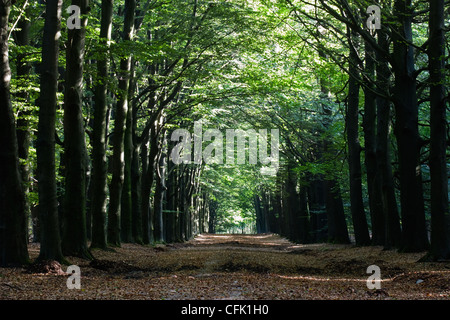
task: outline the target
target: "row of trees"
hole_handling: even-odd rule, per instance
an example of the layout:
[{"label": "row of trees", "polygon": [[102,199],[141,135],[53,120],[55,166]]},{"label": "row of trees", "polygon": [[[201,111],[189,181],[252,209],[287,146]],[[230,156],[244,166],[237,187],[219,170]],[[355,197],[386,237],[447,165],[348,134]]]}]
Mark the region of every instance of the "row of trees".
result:
[{"label": "row of trees", "polygon": [[[409,252],[429,250],[426,259],[437,260],[450,258],[448,194],[448,146],[449,142],[447,109],[448,87],[445,13],[448,8],[443,1],[434,1],[428,5],[420,2],[404,1],[381,2],[381,27],[374,32],[365,26],[371,16],[365,14],[371,2],[338,1],[286,1],[292,25],[300,26],[295,33],[306,43],[315,49],[319,55],[349,75],[345,87],[333,87],[333,75],[329,73],[317,75],[317,83],[324,95],[321,108],[322,117],[310,131],[311,134],[325,132],[332,133],[333,98],[344,105],[345,136],[347,147],[349,203],[355,243],[361,245],[374,244]],[[337,178],[336,166],[329,163],[329,157],[336,158],[339,151],[333,145],[336,140],[326,133],[319,138],[308,143],[288,142],[286,170],[277,189],[270,192],[263,191],[255,202],[265,230],[277,231],[301,242],[324,240],[348,243],[349,239],[341,194],[342,179]],[[322,172],[299,171],[297,167],[313,163],[323,163]],[[367,188],[369,216],[365,211],[363,186]],[[305,133],[289,124],[289,128],[296,131],[299,139],[305,140]],[[301,128],[302,118],[301,114],[297,126]],[[427,229],[427,213],[431,225]],[[363,183],[363,171],[366,176],[366,184]],[[285,121],[283,114],[279,114],[281,121]],[[427,234],[431,229],[431,240]],[[273,224],[274,216],[278,222]]]},{"label": "row of trees", "polygon": [[[195,1],[144,1],[128,0],[124,3],[105,0],[100,4],[74,0],[71,4],[80,8],[80,16],[68,14],[61,0],[35,3],[2,1],[2,113],[2,124],[4,148],[1,155],[4,164],[1,177],[1,240],[2,264],[27,262],[28,221],[32,221],[35,240],[41,243],[39,259],[65,261],[65,255],[92,258],[89,247],[105,249],[108,245],[120,246],[122,241],[147,244],[157,241],[185,241],[208,225],[208,202],[199,182],[202,166],[175,165],[169,160],[170,132],[179,126],[188,126],[197,116],[191,108],[205,101],[214,101],[228,94],[209,85],[209,81],[229,72],[228,59],[239,50],[239,46],[252,31],[246,31],[249,21],[244,20],[246,8],[236,3],[225,4]],[[65,28],[66,18],[79,19],[79,28]],[[15,69],[12,74],[9,68],[10,61]],[[8,59],[10,51],[14,58]]]}]

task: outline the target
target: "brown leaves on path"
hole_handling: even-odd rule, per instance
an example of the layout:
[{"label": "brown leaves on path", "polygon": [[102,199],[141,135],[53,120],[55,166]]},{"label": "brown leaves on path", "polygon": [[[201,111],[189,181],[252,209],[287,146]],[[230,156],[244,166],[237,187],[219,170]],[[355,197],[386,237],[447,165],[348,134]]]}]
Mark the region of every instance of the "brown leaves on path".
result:
[{"label": "brown leaves on path", "polygon": [[[166,300],[175,299],[222,299],[239,300],[268,299],[272,300],[313,299],[329,300],[340,299],[364,300],[369,299],[450,299],[450,264],[417,262],[425,253],[410,254],[398,253],[393,250],[384,250],[380,247],[356,247],[352,245],[315,244],[302,245],[294,244],[274,234],[246,235],[219,235],[203,234],[188,242],[154,246],[127,244],[109,251],[93,250],[94,261],[89,261],[68,256],[70,263],[80,266],[81,272],[81,289],[68,289],[66,283],[68,275],[64,272],[68,266],[61,266],[62,272],[53,272],[51,268],[47,272],[35,271],[31,268],[0,268],[0,299],[123,299],[127,300],[148,299]],[[381,289],[373,290],[367,289],[367,267],[374,264],[381,269]],[[30,256],[34,259],[39,251],[38,244],[30,244]]]}]

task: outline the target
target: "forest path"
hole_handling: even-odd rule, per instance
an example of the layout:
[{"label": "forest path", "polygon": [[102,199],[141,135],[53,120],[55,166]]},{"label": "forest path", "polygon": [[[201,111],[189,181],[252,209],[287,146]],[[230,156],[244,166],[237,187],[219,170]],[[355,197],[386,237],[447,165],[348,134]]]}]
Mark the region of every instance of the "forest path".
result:
[{"label": "forest path", "polygon": [[221,249],[250,250],[251,251],[270,251],[275,252],[284,251],[286,252],[303,246],[295,244],[284,238],[272,233],[258,234],[198,234],[195,238],[187,242],[185,249],[195,250],[208,249],[206,250]]},{"label": "forest path", "polygon": [[[79,266],[81,270],[81,290],[69,290],[66,285],[67,276],[51,273],[39,273],[26,268],[0,268],[0,299],[125,299],[188,300],[207,299],[211,300],[300,299],[450,299],[450,263],[427,263],[417,262],[425,253],[401,254],[394,250],[385,250],[381,247],[361,247],[323,243],[315,244],[295,244],[275,234],[244,235],[232,234],[202,234],[184,243],[164,244],[149,246],[125,243],[121,247],[106,251],[92,250],[95,261],[90,261],[73,257],[67,257],[71,263]],[[381,290],[370,290],[367,286],[367,267],[374,264],[381,269]],[[39,244],[29,244],[30,258],[36,258],[39,252]],[[66,271],[67,266],[61,266]]]}]

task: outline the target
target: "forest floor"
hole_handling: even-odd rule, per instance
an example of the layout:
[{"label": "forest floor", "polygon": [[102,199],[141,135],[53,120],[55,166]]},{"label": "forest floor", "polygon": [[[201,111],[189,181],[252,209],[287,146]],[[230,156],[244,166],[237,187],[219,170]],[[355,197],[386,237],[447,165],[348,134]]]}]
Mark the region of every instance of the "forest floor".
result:
[{"label": "forest floor", "polygon": [[[256,299],[273,300],[313,299],[318,300],[344,299],[349,300],[384,299],[404,300],[450,299],[450,262],[431,263],[418,261],[426,253],[399,253],[394,250],[385,250],[381,247],[358,247],[351,245],[319,244],[296,245],[274,234],[244,235],[223,235],[201,234],[189,242],[154,246],[144,246],[132,244],[125,244],[110,251],[92,250],[95,260],[90,261],[68,256],[70,263],[78,265],[81,271],[81,289],[69,290],[66,285],[68,276],[64,271],[68,266],[62,266],[58,273],[58,266],[45,272],[30,267],[18,268],[0,268],[0,299],[28,300],[43,299],[49,300],[58,299],[107,299],[136,300],[140,299],[171,300],[223,299],[238,300],[252,300]],[[381,289],[368,289],[367,280],[369,276],[366,269],[371,265],[378,265],[381,271]],[[39,252],[39,244],[29,244],[30,258],[35,259]]]}]

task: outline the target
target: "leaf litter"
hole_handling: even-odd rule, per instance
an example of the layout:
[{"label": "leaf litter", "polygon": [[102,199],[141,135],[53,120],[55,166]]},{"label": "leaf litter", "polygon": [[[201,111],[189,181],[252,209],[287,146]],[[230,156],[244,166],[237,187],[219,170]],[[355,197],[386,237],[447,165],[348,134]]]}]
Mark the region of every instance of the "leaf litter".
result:
[{"label": "leaf litter", "polygon": [[[274,300],[311,299],[330,300],[403,299],[421,300],[428,299],[450,299],[450,262],[433,263],[417,261],[426,253],[399,253],[394,250],[384,250],[380,246],[358,247],[353,245],[321,244],[294,244],[275,234],[243,235],[224,235],[202,234],[187,242],[154,246],[145,246],[134,244],[124,244],[119,248],[105,251],[96,249],[91,251],[95,259],[91,261],[73,257],[67,257],[71,264],[78,265],[81,270],[81,289],[68,289],[66,283],[69,275],[63,271],[68,268],[52,261],[20,268],[0,268],[0,299],[29,300],[41,299],[50,300],[56,299],[107,300],[117,299],[126,300],[153,299],[157,300],[184,299]],[[381,271],[381,289],[368,289],[366,284],[369,275],[366,270],[369,265],[378,265]],[[29,246],[30,258],[35,259],[39,252],[39,244],[34,243]]]}]

